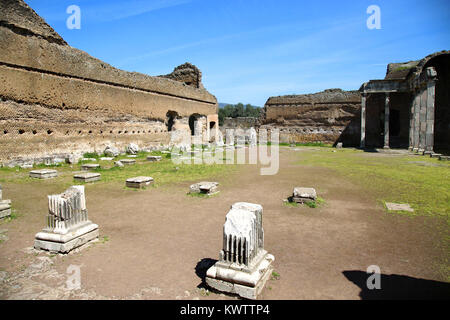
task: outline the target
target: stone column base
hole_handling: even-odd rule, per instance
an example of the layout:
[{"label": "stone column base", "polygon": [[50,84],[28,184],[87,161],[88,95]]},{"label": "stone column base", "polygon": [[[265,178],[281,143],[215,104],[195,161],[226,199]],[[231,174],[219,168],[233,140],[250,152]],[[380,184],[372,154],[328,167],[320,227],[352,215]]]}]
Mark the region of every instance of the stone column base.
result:
[{"label": "stone column base", "polygon": [[50,232],[43,231],[36,234],[35,239],[34,248],[39,249],[46,250],[54,252],[67,253],[72,250],[85,244],[99,237],[99,232],[98,225],[91,222],[87,223],[63,235]]},{"label": "stone column base", "polygon": [[264,258],[254,267],[251,273],[243,271],[239,271],[234,268],[225,268],[220,265],[220,261],[208,269],[206,277],[206,281],[207,285],[219,291],[236,294],[243,298],[255,300],[262,290],[266,282],[269,278],[273,270],[272,263],[274,260],[274,256],[270,254],[266,254]]}]

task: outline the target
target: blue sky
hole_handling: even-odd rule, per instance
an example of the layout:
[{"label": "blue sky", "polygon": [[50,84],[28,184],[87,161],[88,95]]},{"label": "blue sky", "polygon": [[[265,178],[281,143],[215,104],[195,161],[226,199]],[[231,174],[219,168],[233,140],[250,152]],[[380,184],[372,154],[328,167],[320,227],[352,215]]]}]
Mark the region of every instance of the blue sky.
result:
[{"label": "blue sky", "polygon": [[[71,45],[120,69],[155,75],[170,73],[174,67],[189,61],[202,70],[204,86],[222,102],[233,103],[240,102],[263,106],[268,97],[289,94],[313,93],[329,88],[358,89],[362,83],[371,79],[384,78],[387,63],[415,60],[437,51],[450,49],[450,0],[333,1],[329,0],[303,1],[297,0],[76,0],[24,0],[40,15]],[[67,15],[66,8],[70,5],[78,5],[81,10],[81,30],[69,30],[66,26]],[[365,24],[370,15],[366,11],[370,5],[378,5],[381,10],[381,29],[369,30]]]}]

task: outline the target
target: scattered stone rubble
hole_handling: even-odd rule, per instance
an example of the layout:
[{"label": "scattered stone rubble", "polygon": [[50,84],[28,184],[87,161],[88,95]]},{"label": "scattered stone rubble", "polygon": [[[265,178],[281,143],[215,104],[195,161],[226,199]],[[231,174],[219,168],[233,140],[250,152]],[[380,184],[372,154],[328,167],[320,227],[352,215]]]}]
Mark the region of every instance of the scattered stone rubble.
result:
[{"label": "scattered stone rubble", "polygon": [[161,161],[162,159],[162,157],[160,156],[149,156],[148,155],[147,160],[153,162],[157,161]]},{"label": "scattered stone rubble", "polygon": [[268,254],[264,247],[264,231],[262,225],[262,217],[263,209],[261,205],[242,202],[234,203],[227,215],[223,230],[223,250],[221,250],[219,257],[219,261],[207,270],[206,283],[211,287],[220,291],[236,294],[244,298],[251,299],[256,299],[260,293],[271,274],[273,269],[272,264],[274,260],[274,255]]},{"label": "scattered stone rubble", "polygon": [[81,169],[85,171],[99,169],[100,167],[100,165],[98,164],[83,164],[81,167]]}]

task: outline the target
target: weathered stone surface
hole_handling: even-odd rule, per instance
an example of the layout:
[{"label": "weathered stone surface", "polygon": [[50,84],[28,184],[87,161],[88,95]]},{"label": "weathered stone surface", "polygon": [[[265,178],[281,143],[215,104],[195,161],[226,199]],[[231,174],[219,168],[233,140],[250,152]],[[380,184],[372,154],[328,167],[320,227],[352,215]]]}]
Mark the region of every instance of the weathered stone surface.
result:
[{"label": "weathered stone surface", "polygon": [[441,154],[435,153],[431,153],[430,156],[432,158],[438,158],[443,155]]},{"label": "weathered stone surface", "polygon": [[121,161],[117,161],[113,163],[115,164],[114,165],[117,167],[124,167],[123,163]]},{"label": "weathered stone surface", "polygon": [[439,160],[445,161],[449,161],[450,160],[450,156],[445,156],[441,155],[440,157],[439,155]]},{"label": "weathered stone surface", "polygon": [[88,218],[88,214],[86,206],[85,193],[84,186],[72,186],[63,193],[58,195],[52,195],[48,196],[48,207],[47,226],[40,232],[36,234],[34,248],[64,253],[66,253],[98,237],[98,225],[92,223]]},{"label": "weathered stone surface", "polygon": [[104,151],[104,154],[109,157],[115,157],[119,155],[120,153],[119,149],[113,146],[107,146]]},{"label": "weathered stone surface", "polygon": [[101,157],[100,160],[103,161],[111,161],[115,159],[112,157]]},{"label": "weathered stone surface", "polygon": [[99,169],[100,167],[100,165],[98,164],[83,164],[82,166],[81,164],[81,169],[86,171],[91,170]]},{"label": "weathered stone surface", "polygon": [[126,148],[126,152],[129,154],[135,155],[136,154],[139,152],[139,148],[138,145],[134,144],[135,143],[130,143]]},{"label": "weathered stone surface", "polygon": [[29,172],[29,176],[33,178],[46,179],[57,177],[58,174],[56,170],[48,169],[42,169],[38,170],[33,170]]},{"label": "weathered stone surface", "polygon": [[11,205],[5,202],[0,202],[0,218],[2,218],[7,217],[11,215]]},{"label": "weathered stone surface", "polygon": [[295,202],[299,203],[303,203],[309,201],[318,199],[317,198],[317,194],[315,189],[313,188],[295,187],[293,193],[292,200]]},{"label": "weathered stone surface", "polygon": [[[0,76],[3,84],[0,88],[0,120],[7,133],[2,138],[1,161],[9,161],[19,156],[34,158],[57,152],[92,152],[103,149],[113,140],[116,147],[123,148],[131,142],[143,145],[169,143],[169,136],[166,123],[166,115],[170,109],[181,117],[187,119],[194,113],[208,115],[217,113],[217,99],[199,84],[195,87],[187,85],[178,79],[170,79],[120,70],[79,50],[68,45],[54,30],[27,5],[21,0],[0,1],[0,37],[2,45],[0,49]],[[185,66],[176,70],[186,70]]]},{"label": "weathered stone surface", "polygon": [[84,173],[79,173],[74,175],[74,179],[79,181],[88,182],[92,182],[100,180],[101,174],[99,173],[88,172]]},{"label": "weathered stone surface", "polygon": [[217,186],[218,188],[219,183],[217,182],[200,182],[190,186],[190,193],[201,193],[211,195],[218,193]]},{"label": "weathered stone surface", "polygon": [[264,107],[261,119],[261,125],[259,129],[274,129],[276,128],[280,130],[280,142],[291,143],[320,142],[333,144],[340,139],[347,145],[359,145],[360,141],[360,122],[361,94],[357,91],[344,91],[340,89],[329,89],[322,92],[312,94],[298,95],[289,95],[269,98]]},{"label": "weathered stone surface", "polygon": [[124,165],[134,165],[136,162],[136,160],[132,159],[121,159],[120,162]]},{"label": "weathered stone surface", "polygon": [[155,162],[156,161],[161,161],[162,159],[162,157],[160,156],[148,156],[147,159],[149,161]]},{"label": "weathered stone surface", "polygon": [[252,146],[256,146],[257,144],[257,133],[255,129],[256,128],[251,127],[249,130],[249,145]]},{"label": "weathered stone surface", "polygon": [[153,183],[154,181],[152,177],[151,177],[139,176],[141,177],[136,177],[127,179],[126,182],[126,186],[132,188],[142,188],[147,186]]},{"label": "weathered stone surface", "polygon": [[386,208],[390,211],[403,211],[414,212],[414,209],[410,207],[410,205],[409,204],[405,204],[393,203],[386,202]]},{"label": "weathered stone surface", "polygon": [[236,294],[248,299],[256,299],[272,271],[272,263],[275,258],[264,250],[264,231],[262,227],[262,215],[263,209],[261,205],[241,202],[233,204],[227,215],[223,230],[223,248],[220,253],[219,261],[207,270],[206,283],[217,290]]},{"label": "weathered stone surface", "polygon": [[344,143],[340,142],[336,144],[336,148],[338,149],[342,149],[343,148],[343,144]]}]

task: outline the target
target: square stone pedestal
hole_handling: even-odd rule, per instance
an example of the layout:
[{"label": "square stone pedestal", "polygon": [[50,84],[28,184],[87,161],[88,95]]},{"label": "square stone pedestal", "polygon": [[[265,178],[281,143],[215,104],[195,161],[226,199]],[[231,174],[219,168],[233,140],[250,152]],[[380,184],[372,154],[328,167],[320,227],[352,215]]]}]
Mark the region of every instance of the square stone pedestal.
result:
[{"label": "square stone pedestal", "polygon": [[6,217],[10,216],[11,214],[11,206],[10,204],[6,202],[6,200],[4,201],[0,201],[0,219]]},{"label": "square stone pedestal", "polygon": [[29,176],[33,178],[46,179],[57,177],[57,173],[58,174],[56,170],[48,169],[42,169],[40,170],[33,170],[29,172]]},{"label": "square stone pedestal", "polygon": [[98,164],[83,164],[81,167],[81,169],[85,171],[94,170],[100,168],[100,165]]},{"label": "square stone pedestal", "polygon": [[74,179],[78,181],[87,182],[92,182],[100,180],[100,176],[101,177],[100,173],[86,172],[85,173],[81,173],[77,174],[74,175]]},{"label": "square stone pedestal", "polygon": [[161,161],[162,157],[160,156],[149,156],[148,155],[147,160],[153,162],[157,161]]},{"label": "square stone pedestal", "polygon": [[274,260],[274,256],[264,251],[259,258],[255,258],[258,262],[248,269],[236,263],[228,263],[224,261],[219,261],[207,270],[206,278],[206,282],[208,286],[222,292],[227,292],[232,294],[236,294],[243,298],[255,300],[262,290],[266,282],[271,276],[273,269],[272,264]]},{"label": "square stone pedestal", "polygon": [[134,165],[136,162],[136,160],[132,159],[121,159],[120,162],[125,165]]},{"label": "square stone pedestal", "polygon": [[63,234],[56,233],[43,231],[36,234],[35,239],[34,248],[37,249],[47,250],[53,252],[67,253],[72,250],[85,244],[88,242],[97,238],[99,234],[98,225],[88,221],[87,222],[76,227]]},{"label": "square stone pedestal", "polygon": [[126,186],[132,188],[141,188],[145,187],[149,185],[154,181],[152,177],[146,177],[140,176],[142,177],[138,177],[127,179],[126,182]]}]

